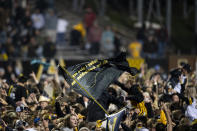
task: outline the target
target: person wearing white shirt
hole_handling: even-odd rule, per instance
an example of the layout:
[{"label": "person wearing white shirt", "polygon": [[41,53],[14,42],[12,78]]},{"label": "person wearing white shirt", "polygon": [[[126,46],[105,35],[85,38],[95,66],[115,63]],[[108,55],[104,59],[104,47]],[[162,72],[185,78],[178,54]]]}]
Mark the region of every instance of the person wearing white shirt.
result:
[{"label": "person wearing white shirt", "polygon": [[32,14],[31,18],[33,25],[34,28],[40,30],[38,29],[42,29],[44,27],[45,21],[44,16],[41,14],[39,9],[37,9],[34,14]]},{"label": "person wearing white shirt", "polygon": [[65,19],[61,18],[59,18],[57,22],[57,30],[56,28],[57,32],[57,44],[60,44],[65,43],[65,34],[67,30],[68,23]]},{"label": "person wearing white shirt", "polygon": [[194,120],[197,119],[197,106],[195,98],[193,102],[193,103],[187,107],[186,111],[185,112],[185,116],[189,118],[191,122],[192,121]]}]

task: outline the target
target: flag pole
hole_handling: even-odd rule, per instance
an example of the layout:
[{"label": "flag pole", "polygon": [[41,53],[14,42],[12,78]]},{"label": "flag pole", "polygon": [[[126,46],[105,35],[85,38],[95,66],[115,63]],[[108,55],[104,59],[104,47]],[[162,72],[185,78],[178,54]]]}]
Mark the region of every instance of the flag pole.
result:
[{"label": "flag pole", "polygon": [[70,78],[71,77],[80,87],[81,88],[86,92],[89,97],[90,95],[90,98],[103,110],[108,116],[109,114],[99,102],[86,90],[74,77],[64,68],[60,65],[57,65],[64,70],[65,73],[66,71],[67,76],[68,74]]}]

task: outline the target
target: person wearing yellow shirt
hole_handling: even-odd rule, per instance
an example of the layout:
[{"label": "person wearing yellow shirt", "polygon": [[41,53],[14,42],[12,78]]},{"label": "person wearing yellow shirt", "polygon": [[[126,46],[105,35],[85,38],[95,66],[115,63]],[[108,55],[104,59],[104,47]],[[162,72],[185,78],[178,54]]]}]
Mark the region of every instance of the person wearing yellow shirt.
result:
[{"label": "person wearing yellow shirt", "polygon": [[135,41],[129,44],[129,50],[128,48],[129,52],[133,58],[139,58],[141,53],[142,47],[141,43],[137,41]]},{"label": "person wearing yellow shirt", "polygon": [[73,26],[73,28],[70,35],[70,45],[80,45],[81,47],[82,49],[84,45],[84,42],[83,42],[85,38],[86,34],[86,30],[84,26],[83,22],[81,22]]},{"label": "person wearing yellow shirt", "polygon": [[86,35],[86,29],[84,27],[83,23],[82,22],[78,23],[76,26],[75,24],[73,28],[81,33],[81,36],[84,38]]}]

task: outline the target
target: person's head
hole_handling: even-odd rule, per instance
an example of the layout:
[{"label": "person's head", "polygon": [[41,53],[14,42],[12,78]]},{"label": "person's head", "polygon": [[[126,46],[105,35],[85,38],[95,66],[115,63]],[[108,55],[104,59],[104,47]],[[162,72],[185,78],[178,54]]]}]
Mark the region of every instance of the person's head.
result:
[{"label": "person's head", "polygon": [[115,89],[111,87],[109,88],[108,89],[108,93],[111,95],[116,97],[117,95],[117,93]]},{"label": "person's head", "polygon": [[109,25],[104,28],[108,31],[112,30],[111,29],[111,27]]},{"label": "person's head", "polygon": [[89,100],[87,97],[83,96],[83,100],[84,102],[88,102]]},{"label": "person's head", "polygon": [[27,82],[28,78],[22,74],[20,74],[18,78],[18,83],[26,84],[25,83]]},{"label": "person's head", "polygon": [[28,127],[28,123],[24,121],[20,120],[17,120],[15,124],[15,128],[19,131],[23,131],[24,130],[27,125]]},{"label": "person's head", "polygon": [[47,101],[44,101],[40,102],[40,105],[42,109],[44,109],[48,106],[48,102]]},{"label": "person's head", "polygon": [[66,126],[68,126],[70,128],[74,128],[78,126],[78,119],[76,115],[72,114],[70,114],[66,119]]},{"label": "person's head", "polygon": [[86,9],[87,14],[88,13],[92,13],[93,12],[92,7],[91,9],[90,7]]},{"label": "person's head", "polygon": [[149,40],[150,42],[154,40],[154,37],[153,36],[149,36],[148,38],[148,42]]},{"label": "person's head", "polygon": [[7,44],[11,44],[12,43],[12,39],[13,38],[9,37],[7,39]]},{"label": "person's head", "polygon": [[45,109],[49,104],[50,99],[44,96],[40,96],[39,100],[41,108],[41,109]]},{"label": "person's head", "polygon": [[47,38],[47,42],[52,42],[52,41],[51,37],[47,37],[46,40]]},{"label": "person's head", "polygon": [[188,86],[185,91],[185,96],[186,94],[187,98],[197,98],[197,93],[196,88],[192,86]]},{"label": "person's head", "polygon": [[178,83],[181,78],[182,73],[181,69],[177,68],[179,69],[175,69],[170,72],[171,78],[172,79],[177,83]]},{"label": "person's head", "polygon": [[179,110],[182,109],[182,108],[179,103],[171,103],[170,108],[171,111]]},{"label": "person's head", "polygon": [[163,84],[159,84],[158,87],[158,94],[163,94],[164,90],[163,86],[164,88],[164,85]]},{"label": "person's head", "polygon": [[5,70],[2,68],[0,68],[0,77],[4,76],[5,74]]},{"label": "person's head", "polygon": [[77,98],[78,95],[74,92],[71,92],[68,94],[69,98],[69,102],[74,103],[76,102]]},{"label": "person's head", "polygon": [[93,27],[98,27],[99,26],[98,21],[94,21],[93,25],[95,26]]},{"label": "person's head", "polygon": [[54,16],[54,10],[52,9],[50,9],[49,8],[48,13],[50,16]]},{"label": "person's head", "polygon": [[71,114],[76,114],[80,113],[80,109],[77,105],[76,103],[75,105],[71,106],[70,105],[70,110]]},{"label": "person's head", "polygon": [[64,97],[57,101],[61,102],[60,103],[60,107],[62,111],[66,113],[66,109],[68,106],[68,102],[67,104],[68,100],[67,102],[68,98],[68,96],[64,96]]},{"label": "person's head", "polygon": [[147,87],[146,90],[146,92],[151,93],[152,91],[152,87]]},{"label": "person's head", "polygon": [[123,72],[125,73],[122,73],[120,77],[118,79],[119,82],[125,85],[125,87],[129,88],[133,85],[134,81],[132,77],[128,72]]},{"label": "person's head", "polygon": [[148,92],[144,92],[143,94],[144,98],[144,102],[147,103],[151,102],[151,98]]},{"label": "person's head", "polygon": [[39,14],[40,12],[41,11],[37,8],[35,11],[36,14]]},{"label": "person's head", "polygon": [[172,102],[172,100],[171,95],[166,94],[162,94],[164,95],[161,95],[158,102],[159,102],[159,105],[162,105],[164,103],[168,103]]},{"label": "person's head", "polygon": [[174,93],[176,94],[172,94],[172,102],[177,103],[179,103],[180,100],[178,94]]},{"label": "person's head", "polygon": [[40,30],[36,29],[38,30],[35,30],[35,35],[38,36],[40,35]]},{"label": "person's head", "polygon": [[190,65],[183,62],[181,64],[182,70],[185,75],[189,74],[192,70]]},{"label": "person's head", "polygon": [[30,16],[30,11],[28,10],[25,11],[25,16],[28,16],[26,17]]},{"label": "person's head", "polygon": [[35,37],[31,37],[30,42],[32,45],[36,45],[36,41]]}]

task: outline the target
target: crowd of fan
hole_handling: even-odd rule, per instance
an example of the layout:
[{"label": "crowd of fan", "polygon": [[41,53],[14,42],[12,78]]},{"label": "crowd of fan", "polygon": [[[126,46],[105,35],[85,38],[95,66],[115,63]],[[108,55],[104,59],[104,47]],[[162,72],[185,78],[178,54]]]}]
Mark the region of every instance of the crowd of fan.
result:
[{"label": "crowd of fan", "polygon": [[58,20],[57,16],[54,13],[53,9],[46,3],[41,2],[36,0],[32,2],[28,0],[17,1],[7,0],[0,0],[0,12],[1,16],[0,17],[1,21],[0,26],[0,49],[1,59],[6,60],[9,58],[21,57],[28,58],[43,56],[48,57],[54,57],[56,50],[54,37],[56,37],[56,28]]},{"label": "crowd of fan", "polygon": [[109,25],[104,28],[99,25],[96,15],[96,13],[90,8],[86,8],[83,20],[79,23],[74,26],[70,33],[70,45],[80,45],[81,49],[85,49],[86,51],[92,55],[102,54],[102,55],[106,56],[111,57],[120,52],[120,48],[121,44],[120,36],[118,36],[116,30],[114,29],[110,26]]},{"label": "crowd of fan", "polygon": [[133,57],[137,57],[141,56],[145,58],[150,58],[154,59],[157,58],[161,58],[165,57],[166,51],[167,51],[168,37],[167,31],[164,26],[160,26],[162,27],[159,29],[155,29],[151,23],[147,28],[147,26],[146,24],[142,24],[144,25],[138,30],[136,38],[136,41],[134,41],[129,45],[129,49]]},{"label": "crowd of fan", "polygon": [[[71,131],[78,130],[82,131],[97,130],[95,131],[106,130],[104,125],[98,126],[97,120],[103,120],[105,117],[105,112],[101,110],[99,106],[87,98],[73,91],[65,80],[57,72],[53,75],[43,74],[40,80],[33,71],[28,76],[21,75],[18,67],[10,65],[6,65],[6,69],[0,67],[0,130],[27,130],[31,131],[36,130],[54,130]],[[145,130],[154,130],[158,131],[167,130],[169,131],[176,130],[184,131],[189,130],[197,130],[197,106],[196,101],[197,97],[196,90],[196,77],[188,64],[182,63],[182,65],[168,74],[162,70],[148,69],[145,65],[141,68],[140,72],[136,77],[132,77],[130,73],[123,73],[118,80],[111,84],[98,101],[110,114],[116,112],[123,107],[127,106],[127,112],[122,121],[119,130],[129,131],[132,130],[140,131]],[[48,7],[39,0],[35,7],[30,4],[21,4],[20,2],[8,0],[1,0],[0,3],[0,52],[3,59],[15,57],[26,57],[31,58],[43,56],[48,57],[54,57],[56,51],[55,44],[67,44],[65,41],[65,33],[68,22],[60,17],[58,18],[55,14],[52,7],[47,11]],[[119,52],[120,44],[120,39],[112,29],[108,25],[103,32],[96,21],[96,14],[88,7],[83,22],[74,26],[70,33],[69,45],[80,45],[82,49],[88,50],[90,54],[95,54],[102,53],[110,57]],[[141,54],[139,48],[143,48],[143,52],[142,56],[156,58],[158,54],[163,55],[163,48],[166,46],[167,36],[163,27],[159,33],[156,33],[152,28],[146,29],[143,27],[138,33],[137,38],[141,45],[135,43],[130,47],[134,57],[139,57]],[[146,108],[142,114],[140,107],[135,105],[143,102]],[[154,36],[158,34],[157,39],[159,44],[158,45]]]},{"label": "crowd of fan", "polygon": [[[169,75],[161,69],[159,70],[149,69],[144,65],[141,69],[140,73],[133,78],[129,73],[125,72],[113,83],[109,87],[98,100],[101,105],[111,114],[118,111],[122,107],[127,107],[127,113],[123,117],[120,126],[118,130],[127,131],[135,130],[138,131],[166,131],[164,130],[173,131],[192,131],[197,130],[197,106],[196,102],[197,98],[196,89],[196,78],[189,65],[183,63],[180,67],[171,71]],[[63,77],[56,72],[55,75],[48,75],[44,73],[39,81],[34,72],[30,73],[29,76],[20,75],[14,78],[15,71],[11,66],[5,71],[2,67],[0,70],[0,130],[22,130],[32,131],[37,130],[43,130],[47,131],[51,130],[74,131],[88,131],[93,130],[98,131],[105,130],[105,125],[98,126],[96,122],[98,120],[103,120],[105,117],[105,112],[95,103],[87,98],[80,95],[73,91]],[[142,114],[140,107],[135,104],[144,102],[146,108]]]},{"label": "crowd of fan", "polygon": [[[86,8],[82,16],[82,20],[78,23],[69,23],[69,21],[63,18],[63,13],[55,11],[54,4],[50,4],[50,1],[42,0],[44,1],[35,0],[33,5],[29,0],[18,1],[4,0],[0,0],[0,17],[1,21],[0,26],[0,59],[6,60],[9,58],[21,57],[24,58],[35,58],[43,56],[49,58],[54,57],[56,53],[56,49],[58,46],[62,47],[78,45],[83,50],[85,49],[89,54],[94,55],[101,54],[105,56],[111,57],[120,52],[121,39],[116,30],[108,25],[104,28],[100,26],[97,19],[96,14],[91,8]],[[132,43],[133,44],[131,53],[140,52],[140,56],[144,57],[153,58],[163,57],[165,54],[165,50],[167,42],[167,34],[165,28],[162,28],[158,31],[151,26],[147,29],[145,25],[137,32],[137,41]],[[72,24],[76,24],[69,31],[67,26],[72,26]]]},{"label": "crowd of fan", "polygon": [[82,49],[87,49],[89,53],[94,54],[100,53],[100,49],[105,55],[112,56],[113,53],[119,49],[120,42],[118,37],[116,37],[114,33],[109,26],[103,33],[96,21],[96,15],[91,8],[87,8],[85,12],[84,17],[81,23],[77,23],[72,29],[70,34],[67,29],[69,23],[66,19],[62,18],[62,12],[55,12],[55,8],[46,2],[52,1],[42,1],[36,0],[32,2],[28,0],[18,1],[4,0],[0,0],[0,17],[1,21],[0,26],[0,59],[6,60],[9,58],[21,57],[24,58],[35,58],[43,56],[48,58],[55,57],[56,49],[58,45],[66,47],[70,44],[72,46],[76,45],[80,45]]}]

